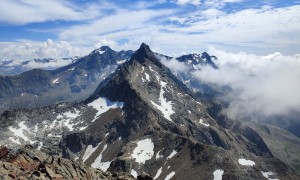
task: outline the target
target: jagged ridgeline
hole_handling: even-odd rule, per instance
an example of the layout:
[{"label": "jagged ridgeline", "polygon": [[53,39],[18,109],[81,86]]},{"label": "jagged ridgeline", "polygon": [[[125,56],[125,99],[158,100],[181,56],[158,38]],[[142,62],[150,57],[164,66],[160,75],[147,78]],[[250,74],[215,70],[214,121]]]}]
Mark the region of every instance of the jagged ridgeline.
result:
[{"label": "jagged ridgeline", "polygon": [[[196,94],[165,66],[161,62],[158,54],[151,51],[148,45],[142,44],[138,50],[132,54],[131,58],[120,66],[99,85],[91,96],[80,103],[74,104],[68,104],[64,103],[37,109],[8,111],[2,115],[0,120],[1,126],[0,134],[2,138],[0,143],[14,147],[18,145],[30,144],[34,147],[54,157],[58,155],[89,167],[119,174],[125,173],[130,174],[133,178],[168,179],[299,179],[299,166],[294,163],[299,157],[286,152],[299,152],[300,140],[281,129],[269,125],[249,123],[247,124],[231,120],[216,113],[223,107],[215,108],[215,104]],[[287,150],[280,143],[283,137],[291,148]],[[61,175],[59,170],[53,170],[54,174]]]},{"label": "jagged ridgeline", "polygon": [[29,71],[24,72],[18,75],[10,76],[0,76],[0,113],[6,110],[18,108],[35,108],[62,102],[79,102],[85,99],[91,95],[99,84],[102,81],[115,71],[119,64],[121,64],[128,60],[133,53],[133,51],[123,51],[117,52],[111,49],[107,45],[95,50],[88,55],[78,59],[70,64],[57,69],[51,70],[34,69]]}]

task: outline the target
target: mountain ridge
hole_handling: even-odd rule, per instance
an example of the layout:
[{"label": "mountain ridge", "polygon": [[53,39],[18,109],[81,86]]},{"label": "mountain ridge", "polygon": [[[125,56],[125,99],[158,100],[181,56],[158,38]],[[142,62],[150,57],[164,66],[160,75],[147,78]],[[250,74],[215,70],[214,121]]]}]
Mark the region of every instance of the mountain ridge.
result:
[{"label": "mountain ridge", "polygon": [[[93,95],[81,103],[73,105],[65,104],[55,105],[50,107],[30,110],[22,110],[0,117],[1,136],[5,138],[0,143],[30,143],[34,146],[48,153],[59,153],[62,157],[82,162],[89,166],[107,171],[118,172],[126,172],[136,176],[145,173],[156,179],[163,179],[167,177],[174,179],[198,179],[200,174],[203,179],[208,179],[216,178],[215,173],[222,172],[223,179],[237,179],[241,177],[248,179],[262,179],[267,174],[273,174],[273,178],[285,178],[294,179],[298,177],[295,171],[277,158],[273,152],[274,148],[273,144],[266,144],[265,139],[259,134],[260,130],[238,121],[231,121],[227,119],[220,120],[209,111],[210,104],[192,95],[190,91],[167,67],[162,64],[148,46],[143,43],[140,48],[132,55],[131,59],[120,66],[97,89]],[[22,129],[23,138],[15,134],[17,128]],[[36,126],[39,132],[35,132]]]}]

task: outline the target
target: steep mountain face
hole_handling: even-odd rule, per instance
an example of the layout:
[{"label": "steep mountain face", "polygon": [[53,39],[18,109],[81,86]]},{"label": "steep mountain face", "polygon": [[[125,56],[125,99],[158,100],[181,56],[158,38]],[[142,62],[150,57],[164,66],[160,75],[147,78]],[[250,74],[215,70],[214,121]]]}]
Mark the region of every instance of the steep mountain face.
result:
[{"label": "steep mountain face", "polygon": [[3,76],[9,76],[16,75],[35,68],[39,68],[47,70],[51,70],[70,64],[75,62],[80,58],[78,57],[73,57],[69,58],[55,59],[51,58],[37,59],[23,61],[17,60],[1,60],[0,58],[0,75]]},{"label": "steep mountain face", "polygon": [[22,109],[5,112],[0,118],[0,133],[1,139],[0,144],[12,146],[19,144],[30,144],[49,154],[59,154],[66,158],[76,160],[94,168],[99,168],[104,171],[121,172],[131,173],[135,177],[141,175],[158,179],[242,179],[262,179],[266,178],[291,179],[297,179],[296,170],[279,158],[275,143],[266,143],[267,139],[271,137],[273,132],[265,133],[255,125],[246,125],[239,122],[213,116],[210,104],[197,98],[168,68],[164,66],[147,45],[143,44],[132,56],[131,59],[120,66],[106,81],[102,81],[93,95],[82,103],[73,105],[64,104],[29,110]]},{"label": "steep mountain face", "polygon": [[119,64],[123,63],[131,57],[132,51],[126,51],[116,52],[106,46],[100,48],[95,50],[90,54],[77,60],[75,63],[53,70],[48,70],[34,69],[15,76],[0,76],[0,99],[1,103],[0,108],[0,113],[7,109],[20,108],[31,108],[54,104],[60,102],[74,102],[82,100],[86,98],[92,94],[99,83],[115,71]]}]

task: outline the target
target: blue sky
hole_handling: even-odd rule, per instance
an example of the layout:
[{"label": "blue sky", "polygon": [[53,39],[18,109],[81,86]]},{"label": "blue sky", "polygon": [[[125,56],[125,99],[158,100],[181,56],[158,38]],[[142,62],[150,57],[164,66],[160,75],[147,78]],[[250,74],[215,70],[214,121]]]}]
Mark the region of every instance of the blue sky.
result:
[{"label": "blue sky", "polygon": [[0,0],[0,59],[11,58],[27,59],[39,57],[84,55],[94,49],[103,45],[108,45],[117,50],[126,49],[137,49],[142,42],[149,44],[156,51],[170,55],[183,53],[204,51],[212,47],[231,52],[243,52],[262,55],[278,52],[288,55],[300,54],[300,1],[272,0],[152,0],[147,1],[119,0],[112,1],[98,0]]}]

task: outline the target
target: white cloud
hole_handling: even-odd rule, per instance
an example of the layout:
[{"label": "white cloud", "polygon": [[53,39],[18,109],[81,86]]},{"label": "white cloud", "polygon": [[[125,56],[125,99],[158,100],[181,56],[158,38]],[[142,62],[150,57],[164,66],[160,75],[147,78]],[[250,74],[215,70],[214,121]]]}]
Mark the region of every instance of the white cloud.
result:
[{"label": "white cloud", "polygon": [[162,57],[159,57],[160,60],[161,58],[162,63],[166,66],[174,71],[181,73],[184,73],[190,70],[191,69],[187,66],[186,66],[184,62],[179,62],[178,60],[174,59],[168,60]]},{"label": "white cloud", "polygon": [[201,0],[175,0],[175,3],[179,5],[185,5],[189,4],[197,6],[201,4]]},{"label": "white cloud", "polygon": [[[76,25],[66,29],[62,30],[59,34],[60,39],[63,39],[74,44],[83,46],[87,46],[98,43],[99,39],[107,39],[111,41],[117,42],[118,40],[127,39],[131,41],[135,41],[143,39],[146,37],[148,40],[155,37],[152,34],[163,28],[163,27],[157,24],[157,21],[160,21],[160,18],[169,15],[174,12],[171,10],[146,10],[132,11],[120,9],[113,14],[82,25]],[[144,41],[138,41],[138,45],[139,44]],[[138,46],[133,47],[137,48]]]},{"label": "white cloud", "polygon": [[300,54],[292,56],[285,56],[279,53],[275,53],[264,56],[260,56],[252,54],[240,53],[230,53],[214,49],[210,49],[210,53],[215,55],[220,59],[216,62],[220,68],[216,70],[208,67],[203,67],[201,71],[194,72],[195,77],[202,81],[215,84],[222,86],[228,85],[233,88],[231,93],[225,95],[223,98],[229,102],[227,114],[234,118],[257,117],[259,115],[265,117],[269,117],[277,115],[286,115],[293,111],[299,112],[300,106],[300,86],[299,82],[300,72]]},{"label": "white cloud", "polygon": [[0,0],[0,22],[3,22],[11,24],[24,24],[36,22],[41,22],[59,20],[65,20],[67,21],[72,20],[76,21],[81,20],[85,20],[94,18],[100,15],[100,7],[94,4],[82,5],[85,7],[79,7],[66,1],[54,0],[45,0],[41,1],[33,0]]},{"label": "white cloud", "polygon": [[0,55],[1,59],[27,60],[33,59],[44,58],[60,58],[69,57],[80,56],[85,55],[93,49],[91,48],[82,48],[74,47],[67,42],[65,41],[54,41],[50,39],[46,40],[48,41],[43,42],[25,41],[21,42],[5,43],[4,44],[5,47],[1,50],[0,51]]},{"label": "white cloud", "polygon": [[299,52],[299,49],[295,48],[300,46],[300,14],[298,13],[300,10],[300,6],[289,6],[291,7],[277,8],[247,9],[232,13],[225,13],[221,16],[213,17],[223,12],[216,10],[210,10],[204,11],[204,13],[208,11],[208,15],[212,15],[211,18],[203,19],[203,16],[198,17],[198,20],[195,20],[195,16],[192,16],[193,22],[183,27],[169,26],[167,29],[173,33],[173,39],[178,41],[177,36],[184,34],[187,40],[182,39],[184,44],[189,44],[185,42],[190,40],[189,36],[194,40],[190,46],[200,42],[229,50],[242,50],[254,53],[265,54],[280,50],[282,52],[292,54]]},{"label": "white cloud", "polygon": [[204,5],[208,6],[206,7],[215,8],[221,8],[225,6],[226,4],[231,3],[239,3],[245,1],[243,0],[205,0],[204,3]]}]

